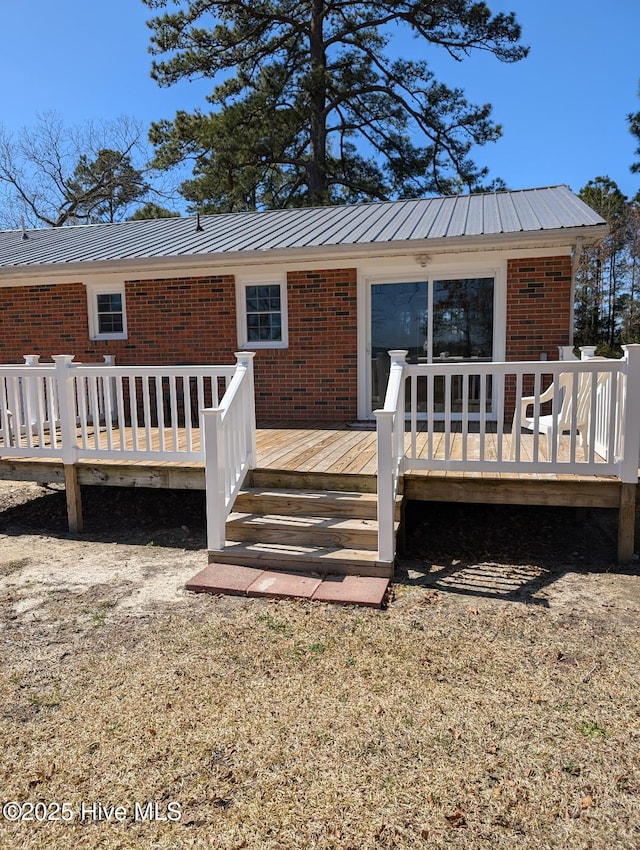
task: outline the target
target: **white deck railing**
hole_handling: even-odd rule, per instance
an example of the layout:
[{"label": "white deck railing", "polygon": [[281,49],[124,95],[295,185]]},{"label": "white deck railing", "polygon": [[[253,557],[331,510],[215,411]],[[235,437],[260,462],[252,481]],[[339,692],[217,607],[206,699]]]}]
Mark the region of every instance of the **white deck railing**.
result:
[{"label": "white deck railing", "polygon": [[103,460],[205,462],[209,549],[223,549],[225,522],[247,471],[255,465],[256,435],[252,352],[237,353],[235,366],[115,366],[109,363],[90,365],[74,363],[71,355],[55,356],[53,364],[40,364],[38,356],[26,356],[24,366],[0,365],[0,456],[58,459],[67,465],[94,458]]},{"label": "white deck railing", "polygon": [[389,376],[383,409],[374,411],[377,431],[377,454],[378,462],[377,479],[378,501],[378,558],[384,562],[393,562],[395,555],[395,505],[405,452],[404,446],[405,430],[405,375],[404,375],[406,351],[390,351],[391,362]]},{"label": "white deck railing", "polygon": [[55,364],[40,364],[33,360],[22,366],[0,366],[0,454],[4,457],[36,457],[59,458],[69,464],[92,458],[137,461],[204,461],[205,452],[200,440],[201,411],[208,407],[217,407],[224,392],[236,372],[236,366],[115,366],[107,364],[87,365],[73,362],[71,354],[53,357]]},{"label": "white deck railing", "polygon": [[[379,555],[386,561],[395,544],[391,530],[394,506],[390,497],[399,474],[412,470],[473,472],[611,475],[626,483],[637,483],[640,442],[640,345],[629,345],[621,360],[588,357],[580,361],[488,363],[473,362],[418,364],[401,363],[407,352],[391,352],[393,380],[390,376],[384,411],[376,411],[378,433]],[[399,452],[401,422],[405,447]],[[398,368],[400,372],[404,392],[398,385]]]},{"label": "white deck railing", "polygon": [[255,407],[253,369],[253,352],[237,353],[238,363],[233,377],[218,408],[203,410],[204,438],[206,453],[207,532],[208,550],[222,550],[225,544],[225,523],[248,470],[255,466],[256,450]]}]

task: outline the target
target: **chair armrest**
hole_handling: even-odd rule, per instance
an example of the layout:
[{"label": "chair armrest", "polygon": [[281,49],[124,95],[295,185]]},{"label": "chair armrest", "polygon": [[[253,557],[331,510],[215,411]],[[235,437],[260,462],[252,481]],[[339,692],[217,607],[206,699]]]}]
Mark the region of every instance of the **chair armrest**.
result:
[{"label": "chair armrest", "polygon": [[[553,382],[537,399],[541,404],[552,400],[555,394],[555,385]],[[534,405],[536,401],[536,396],[528,396],[520,398],[521,412],[521,417],[526,417],[526,411],[527,407]]]}]

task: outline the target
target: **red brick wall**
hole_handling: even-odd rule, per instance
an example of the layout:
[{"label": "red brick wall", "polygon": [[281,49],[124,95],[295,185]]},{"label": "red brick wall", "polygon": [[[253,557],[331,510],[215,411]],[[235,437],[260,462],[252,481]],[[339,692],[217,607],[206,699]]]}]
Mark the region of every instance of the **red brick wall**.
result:
[{"label": "red brick wall", "polygon": [[[102,360],[102,354],[115,354],[118,364],[232,363],[237,344],[234,277],[227,275],[159,280],[133,280],[126,283],[128,340],[89,341],[86,293],[83,283],[42,286],[0,288],[0,363],[22,363],[22,354],[40,354],[45,363],[52,354],[69,353],[86,362]],[[335,422],[357,418],[357,314],[356,269],[346,269],[291,272],[287,276],[288,297],[289,345],[287,349],[258,349],[255,359],[257,414],[260,422],[279,421]],[[506,360],[537,359],[545,351],[549,359],[557,359],[557,346],[569,343],[571,270],[569,256],[508,261]]]},{"label": "red brick wall", "polygon": [[342,421],[355,419],[357,415],[357,269],[337,269],[288,273],[287,277],[288,299],[289,345],[287,349],[265,349],[257,351],[255,361],[257,411],[260,419],[274,421],[291,420]]},{"label": "red brick wall", "polygon": [[[89,340],[86,288],[82,283],[47,286],[0,288],[0,363],[23,363],[23,354],[40,354],[43,362],[49,362],[52,354],[71,353],[84,362],[101,361],[104,354],[116,355],[117,365],[233,363],[238,344],[235,307],[235,284],[233,276],[218,276],[156,280],[134,280],[126,282],[127,340]],[[289,347],[285,349],[260,349],[255,356],[256,406],[259,421],[295,420],[322,422],[352,420],[357,416],[357,320],[356,269],[289,273],[288,284]]]},{"label": "red brick wall", "polygon": [[86,290],[82,282],[52,286],[0,287],[0,363],[23,363],[23,354],[40,354],[43,362],[50,362],[51,355],[73,353],[86,349],[88,341],[88,325]]},{"label": "red brick wall", "polygon": [[115,353],[119,364],[226,364],[234,362],[233,353],[237,348],[237,338],[235,308],[235,284],[233,276],[221,275],[196,278],[181,278],[150,280],[133,280],[126,283],[127,340],[92,343],[92,347],[102,353]]},{"label": "red brick wall", "polygon": [[[558,360],[558,346],[570,343],[571,306],[571,261],[569,256],[508,260],[507,272],[506,361],[540,360],[543,352],[549,360]],[[505,384],[505,421],[511,421],[516,400],[515,379],[508,377]],[[533,391],[533,377],[525,376],[523,383],[523,395],[530,395]],[[543,387],[549,386],[552,376],[543,376]]]},{"label": "red brick wall", "polygon": [[508,260],[507,270],[506,360],[539,360],[542,352],[546,353],[548,359],[558,360],[557,346],[570,344],[571,304],[571,260],[567,255],[558,257]]}]

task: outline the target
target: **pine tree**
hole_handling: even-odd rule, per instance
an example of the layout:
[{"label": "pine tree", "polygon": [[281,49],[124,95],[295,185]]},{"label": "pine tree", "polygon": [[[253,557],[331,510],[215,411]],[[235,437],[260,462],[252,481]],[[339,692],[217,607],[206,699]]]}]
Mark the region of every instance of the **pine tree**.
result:
[{"label": "pine tree", "polygon": [[[519,43],[521,31],[513,13],[492,15],[485,3],[468,0],[233,0],[172,0],[178,11],[166,12],[150,20],[152,54],[159,58],[153,62],[152,76],[163,86],[195,77],[212,78],[211,112],[178,113],[173,121],[165,120],[153,126],[151,137],[157,149],[156,166],[167,167],[192,158],[194,177],[183,186],[183,195],[202,211],[335,203],[452,192],[477,188],[488,175],[469,158],[472,147],[496,140],[502,131],[491,119],[491,105],[470,106],[461,90],[438,82],[426,59],[392,58],[396,38],[416,37],[424,52],[440,49],[459,61],[475,51],[487,51],[503,62],[516,62],[529,50]],[[166,9],[170,0],[142,0],[150,9]]]}]

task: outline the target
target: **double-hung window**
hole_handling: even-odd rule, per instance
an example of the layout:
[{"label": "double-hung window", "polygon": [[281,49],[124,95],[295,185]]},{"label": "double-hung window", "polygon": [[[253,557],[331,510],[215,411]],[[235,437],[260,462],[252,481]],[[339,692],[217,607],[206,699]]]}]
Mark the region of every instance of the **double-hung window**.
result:
[{"label": "double-hung window", "polygon": [[286,286],[285,282],[267,281],[244,281],[239,284],[237,295],[238,309],[238,333],[240,346],[247,348],[283,348],[288,346],[287,319]]},{"label": "double-hung window", "polygon": [[90,338],[95,340],[104,339],[123,339],[127,337],[125,295],[124,284],[112,284],[96,285],[88,284],[87,289],[89,328]]}]

